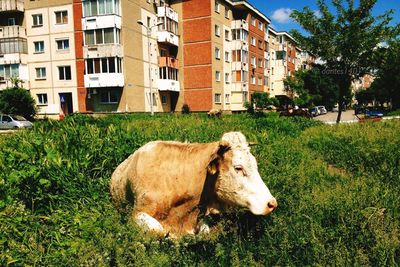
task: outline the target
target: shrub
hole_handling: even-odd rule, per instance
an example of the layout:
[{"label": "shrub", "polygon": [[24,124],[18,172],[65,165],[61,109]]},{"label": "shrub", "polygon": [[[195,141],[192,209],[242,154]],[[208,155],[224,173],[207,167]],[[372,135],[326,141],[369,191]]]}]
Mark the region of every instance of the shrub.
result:
[{"label": "shrub", "polygon": [[5,113],[11,114],[20,115],[28,119],[33,119],[36,113],[36,106],[35,101],[32,97],[28,91],[22,88],[15,87],[13,88],[9,88],[4,90],[0,92],[0,112]]},{"label": "shrub", "polygon": [[181,114],[190,114],[191,111],[189,105],[187,104],[183,104],[181,112],[183,113]]}]

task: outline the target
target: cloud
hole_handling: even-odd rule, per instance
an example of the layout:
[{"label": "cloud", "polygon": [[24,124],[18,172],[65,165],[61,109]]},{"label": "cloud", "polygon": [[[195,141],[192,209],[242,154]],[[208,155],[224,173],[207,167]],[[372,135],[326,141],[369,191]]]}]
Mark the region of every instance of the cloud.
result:
[{"label": "cloud", "polygon": [[272,15],[272,19],[278,22],[279,23],[286,24],[284,23],[289,23],[293,20],[290,17],[291,14],[293,10],[289,8],[282,8],[275,10]]}]

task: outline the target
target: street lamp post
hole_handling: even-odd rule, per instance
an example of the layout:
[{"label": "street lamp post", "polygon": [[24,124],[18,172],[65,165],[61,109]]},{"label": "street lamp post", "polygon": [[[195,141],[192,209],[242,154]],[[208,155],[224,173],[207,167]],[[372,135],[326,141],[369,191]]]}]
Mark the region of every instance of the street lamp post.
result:
[{"label": "street lamp post", "polygon": [[151,116],[155,115],[154,114],[154,110],[153,106],[154,102],[152,85],[151,68],[151,50],[150,45],[151,45],[150,41],[152,30],[152,28],[158,26],[162,24],[163,23],[158,23],[155,25],[151,26],[147,26],[140,20],[138,20],[137,23],[145,28],[147,33],[147,41],[148,51],[149,69],[148,67],[149,81],[150,99],[150,104]]}]

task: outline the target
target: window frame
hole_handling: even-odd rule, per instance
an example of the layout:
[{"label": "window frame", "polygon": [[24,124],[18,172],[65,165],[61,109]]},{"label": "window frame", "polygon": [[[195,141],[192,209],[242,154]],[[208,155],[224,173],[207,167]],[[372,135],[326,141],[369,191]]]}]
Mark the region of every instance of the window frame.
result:
[{"label": "window frame", "polygon": [[[69,38],[61,38],[63,39],[58,39],[54,40],[56,41],[56,50],[59,51],[69,51],[70,49],[70,45]],[[62,43],[63,48],[59,48],[59,42],[63,42]],[[66,40],[68,44],[68,48],[65,48],[65,42]]]},{"label": "window frame", "polygon": [[[36,80],[46,80],[47,76],[47,72],[46,67],[37,67],[39,68],[35,68]],[[40,73],[39,77],[38,74],[38,73]]]},{"label": "window frame", "polygon": [[[36,14],[32,14],[32,27],[42,27],[43,25],[43,15],[42,13],[38,13]],[[40,22],[42,23],[37,23]]]},{"label": "window frame", "polygon": [[215,70],[215,78],[216,82],[221,82],[221,72],[217,70],[216,72]]},{"label": "window frame", "polygon": [[217,104],[222,104],[221,95],[221,93],[215,93],[214,96],[214,103]]},{"label": "window frame", "polygon": [[[69,20],[68,15],[68,10],[56,10],[58,11],[54,11],[55,17],[55,24],[57,25],[61,25],[68,24]],[[60,22],[57,22],[58,15],[61,15],[60,20]],[[66,13],[65,17],[64,15],[63,17],[63,13]],[[66,18],[66,21],[64,21],[64,18]]]},{"label": "window frame", "polygon": [[37,105],[40,106],[47,106],[48,104],[48,98],[47,93],[38,93],[40,94],[36,94],[37,98]]},{"label": "window frame", "polygon": [[[41,41],[35,41],[33,42],[34,46],[34,54],[41,54],[45,52],[45,45],[43,40]],[[36,49],[39,48],[40,48],[41,45],[41,49],[39,50]],[[38,48],[37,46],[35,45],[38,45]]]},{"label": "window frame", "polygon": [[[64,65],[60,66],[57,66],[58,68],[59,73],[58,78],[59,81],[71,81],[72,79],[72,70],[70,65]],[[63,78],[61,78],[61,67],[63,70]],[[69,78],[68,80],[68,75],[66,74],[68,74],[66,70],[67,70],[68,67],[69,71]]]}]

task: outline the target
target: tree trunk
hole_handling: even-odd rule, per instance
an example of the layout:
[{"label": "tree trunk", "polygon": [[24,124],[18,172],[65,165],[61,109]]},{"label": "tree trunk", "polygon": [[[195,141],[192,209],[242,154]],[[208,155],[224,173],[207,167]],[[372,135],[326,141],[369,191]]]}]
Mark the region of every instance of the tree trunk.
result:
[{"label": "tree trunk", "polygon": [[339,101],[338,106],[339,104],[338,111],[338,115],[336,121],[337,124],[339,124],[341,119],[342,112],[342,108],[344,104],[343,98],[344,98],[341,93],[339,97]]}]

